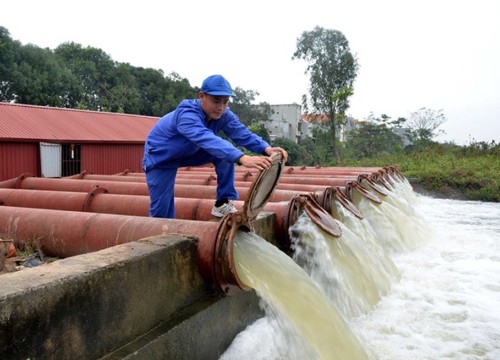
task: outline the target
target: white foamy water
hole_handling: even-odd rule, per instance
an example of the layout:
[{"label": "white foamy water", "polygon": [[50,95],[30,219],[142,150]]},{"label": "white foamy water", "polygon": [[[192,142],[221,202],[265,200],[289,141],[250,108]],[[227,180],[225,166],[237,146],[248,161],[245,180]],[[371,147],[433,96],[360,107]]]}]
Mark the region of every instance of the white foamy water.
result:
[{"label": "white foamy water", "polygon": [[[412,201],[416,211],[429,229],[427,238],[409,249],[397,249],[389,254],[401,277],[393,281],[390,289],[369,312],[348,320],[351,330],[361,341],[366,351],[375,359],[500,359],[500,204],[436,199],[418,196]],[[286,357],[279,350],[285,344],[275,319],[267,316],[252,324],[237,337],[222,359],[289,359],[289,352]]]},{"label": "white foamy water", "polygon": [[372,312],[356,319],[351,324],[353,331],[363,339],[364,345],[383,359],[500,359],[500,204],[436,199],[418,196],[418,210],[433,230],[433,236],[414,251],[397,255],[393,259],[401,274],[401,280],[393,285],[391,291],[383,298]]},{"label": "white foamy water", "polygon": [[[261,306],[264,306],[271,326],[276,325],[282,343],[274,347],[280,355],[288,359],[316,358],[320,359],[341,358],[355,358],[364,359],[368,358],[362,347],[337,309],[327,298],[316,283],[308,276],[306,272],[284,253],[274,246],[255,234],[239,232],[235,236],[234,255],[235,263],[238,276],[244,284],[255,289],[261,300]],[[241,360],[241,355],[237,354],[237,358]]]}]

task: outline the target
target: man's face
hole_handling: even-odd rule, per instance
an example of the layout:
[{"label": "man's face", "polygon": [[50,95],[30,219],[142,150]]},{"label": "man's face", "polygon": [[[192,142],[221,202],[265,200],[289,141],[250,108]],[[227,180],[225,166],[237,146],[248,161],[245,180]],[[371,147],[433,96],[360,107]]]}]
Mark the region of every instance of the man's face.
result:
[{"label": "man's face", "polygon": [[203,110],[206,114],[210,120],[218,120],[222,115],[226,109],[228,105],[229,101],[229,96],[214,96],[210,95],[200,92],[199,94],[199,98],[201,102],[201,106]]}]

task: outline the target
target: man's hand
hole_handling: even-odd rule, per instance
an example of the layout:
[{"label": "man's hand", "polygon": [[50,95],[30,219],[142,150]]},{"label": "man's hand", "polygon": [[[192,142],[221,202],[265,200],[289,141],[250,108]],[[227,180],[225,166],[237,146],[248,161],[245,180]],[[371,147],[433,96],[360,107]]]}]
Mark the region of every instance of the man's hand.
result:
[{"label": "man's hand", "polygon": [[269,156],[254,156],[244,155],[239,158],[239,164],[248,168],[256,168],[260,170],[264,170],[270,168],[272,164],[271,156],[276,153],[281,153],[282,157],[282,162],[285,163],[288,157],[288,153],[280,147],[265,147],[265,153]]},{"label": "man's hand", "polygon": [[268,156],[272,156],[271,155],[278,152],[281,153],[282,157],[282,162],[285,163],[288,157],[288,153],[283,148],[279,147],[267,147],[265,148],[265,152]]},{"label": "man's hand", "polygon": [[272,164],[271,158],[266,156],[255,156],[243,155],[239,160],[239,164],[248,168],[256,168],[260,170],[264,170],[270,168]]}]

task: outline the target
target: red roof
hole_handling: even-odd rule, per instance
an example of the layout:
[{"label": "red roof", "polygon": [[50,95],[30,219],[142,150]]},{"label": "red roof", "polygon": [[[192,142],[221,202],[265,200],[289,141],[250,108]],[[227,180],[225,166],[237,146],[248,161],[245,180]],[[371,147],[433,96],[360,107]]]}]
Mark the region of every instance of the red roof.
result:
[{"label": "red roof", "polygon": [[301,120],[311,123],[316,122],[325,122],[329,120],[328,116],[325,114],[302,114],[301,116]]},{"label": "red roof", "polygon": [[80,110],[17,104],[0,103],[0,141],[32,141],[57,142],[107,142],[130,143],[144,143],[146,137],[150,130],[158,120],[157,116],[153,117],[115,113]]}]

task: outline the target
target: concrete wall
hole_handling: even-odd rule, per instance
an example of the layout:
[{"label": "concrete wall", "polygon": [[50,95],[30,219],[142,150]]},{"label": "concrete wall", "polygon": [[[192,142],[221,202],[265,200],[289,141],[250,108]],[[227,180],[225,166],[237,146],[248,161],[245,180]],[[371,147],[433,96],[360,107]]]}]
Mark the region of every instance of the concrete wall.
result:
[{"label": "concrete wall", "polygon": [[277,138],[286,138],[297,143],[298,135],[298,125],[301,118],[301,106],[297,104],[284,104],[282,105],[270,105],[273,112],[271,116],[271,121],[265,122],[264,125],[268,131],[272,139]]},{"label": "concrete wall", "polygon": [[[261,315],[256,294],[252,291],[229,297],[221,297],[214,292],[210,282],[200,276],[196,262],[196,240],[173,235],[150,238],[113,247],[93,253],[72,257],[34,268],[0,276],[0,359],[47,358],[52,359],[133,358],[217,359],[241,330]],[[270,225],[268,219],[263,223],[257,227],[262,230]]]}]

